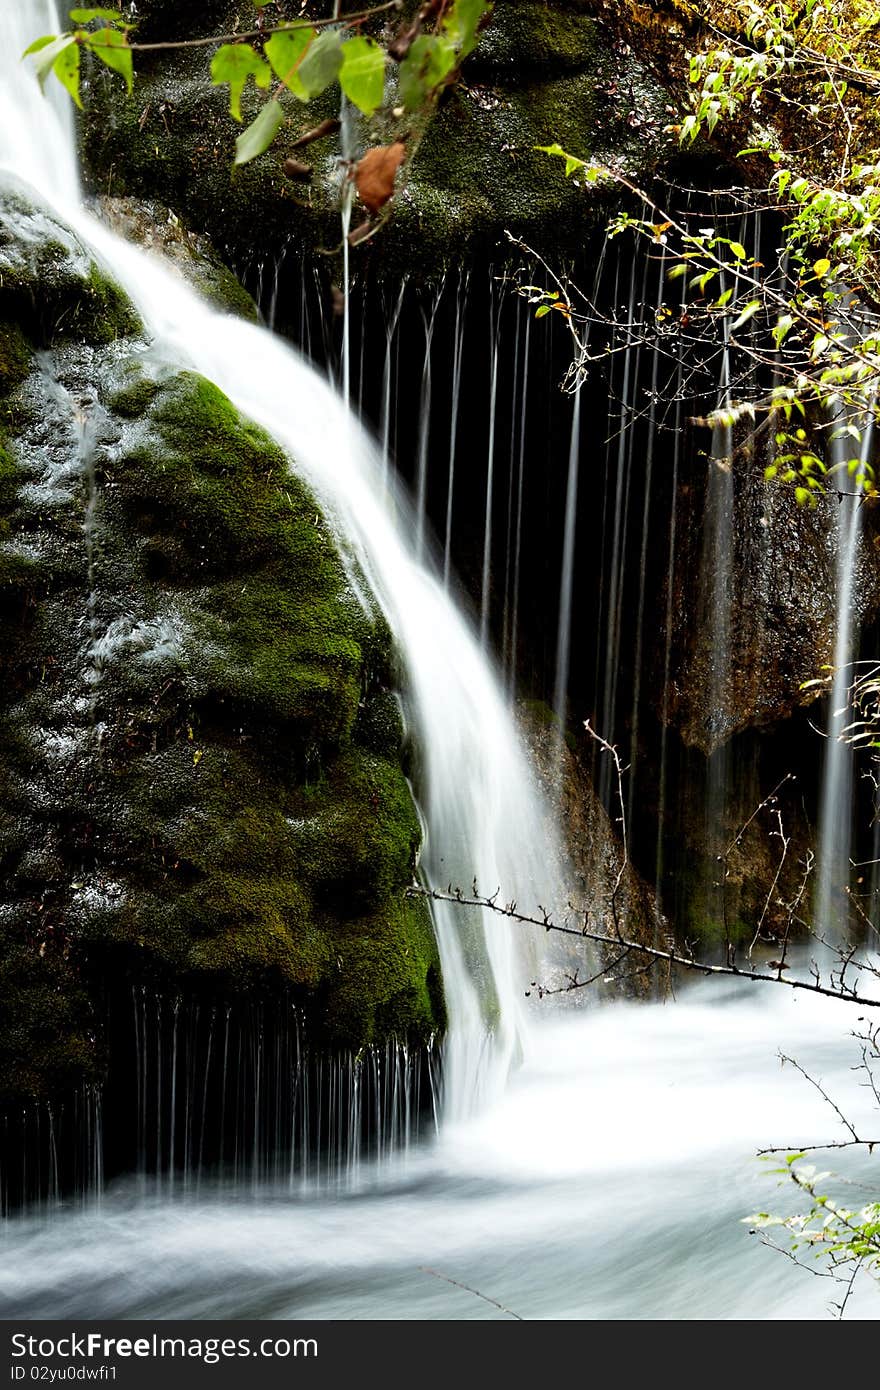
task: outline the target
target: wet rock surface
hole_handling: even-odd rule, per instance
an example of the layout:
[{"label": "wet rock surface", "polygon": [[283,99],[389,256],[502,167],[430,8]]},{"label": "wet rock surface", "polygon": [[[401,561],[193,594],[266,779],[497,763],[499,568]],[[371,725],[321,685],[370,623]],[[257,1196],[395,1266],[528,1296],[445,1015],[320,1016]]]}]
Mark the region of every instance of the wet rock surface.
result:
[{"label": "wet rock surface", "polygon": [[[577,746],[566,741],[547,707],[525,702],[520,709],[524,734],[547,804],[556,808],[568,858],[564,874],[569,886],[566,903],[545,905],[553,921],[609,935],[619,934],[640,943],[662,947],[671,941],[671,927],[658,907],[652,890],[625,856],[619,826],[614,826],[593,785],[589,758],[594,749],[585,739]],[[609,968],[621,952],[560,936],[553,941],[558,963],[550,978],[536,983],[553,990],[591,978],[603,963]],[[618,969],[609,969],[609,984],[619,981],[625,991],[643,996],[658,984],[659,972],[634,956]],[[591,991],[573,989],[570,998],[582,1002]]]},{"label": "wet rock surface", "polygon": [[[735,453],[732,467],[698,456],[679,497],[678,546],[673,584],[674,652],[668,698],[669,719],[686,744],[710,755],[737,732],[774,725],[798,708],[813,704],[823,689],[822,678],[834,661],[841,499],[833,489],[812,508],[797,505],[791,488],[764,483],[762,456],[746,446]],[[880,608],[880,563],[876,509],[865,506],[856,553],[853,593],[856,629],[871,623]]]},{"label": "wet rock surface", "polygon": [[203,378],[166,369],[144,340],[132,307],[89,259],[73,234],[12,189],[0,203],[0,393],[0,659],[3,711],[0,723],[0,1084],[4,1098],[47,1094],[103,1074],[103,1000],[134,982],[211,997],[288,995],[304,1009],[312,1039],[353,1048],[389,1037],[425,1037],[443,1025],[443,999],[432,927],[423,904],[404,900],[422,835],[402,763],[403,732],[391,635],[380,615],[363,609],[319,508],[279,449]]}]

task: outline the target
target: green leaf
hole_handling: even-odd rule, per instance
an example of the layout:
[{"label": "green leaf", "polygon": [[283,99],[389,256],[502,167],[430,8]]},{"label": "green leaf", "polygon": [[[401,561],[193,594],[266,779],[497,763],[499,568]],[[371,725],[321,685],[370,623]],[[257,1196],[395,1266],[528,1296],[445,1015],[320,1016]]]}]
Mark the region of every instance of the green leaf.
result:
[{"label": "green leaf", "polygon": [[548,314],[551,310],[551,305],[545,304],[539,307],[535,312],[535,319],[541,318]]},{"label": "green leaf", "polygon": [[272,143],[284,117],[283,109],[277,100],[271,99],[266,104],[255,119],[239,136],[236,141],[235,165],[242,165],[254,159],[266,151]]},{"label": "green leaf", "polygon": [[414,42],[400,67],[399,76],[399,89],[402,103],[408,110],[417,109],[433,97],[455,69],[457,60],[456,48],[446,36],[422,34]]},{"label": "green leaf", "polygon": [[129,95],[133,92],[133,70],[132,53],[125,35],[116,29],[103,28],[86,36],[85,42],[89,49],[107,66],[123,76]]},{"label": "green leaf", "polygon": [[730,300],[734,292],[732,288],[728,288],[719,296],[716,302],[716,307],[721,308],[725,306]]},{"label": "green leaf", "polygon": [[493,5],[485,0],[456,0],[444,19],[442,27],[444,33],[456,47],[460,61],[473,51],[479,41],[479,27],[484,18],[491,13]]},{"label": "green leaf", "polygon": [[112,9],[105,7],[75,8],[69,12],[71,20],[78,24],[85,24],[95,20],[105,20],[117,24],[126,24],[125,17],[121,14],[119,9]]},{"label": "green leaf", "polygon": [[[535,146],[536,150],[555,157],[562,157],[565,161],[565,176],[569,177],[578,170],[588,167],[586,161],[570,154],[563,149],[558,143],[548,146]],[[598,169],[595,174],[598,178]],[[593,171],[589,169],[588,174]]]},{"label": "green leaf", "polygon": [[317,31],[309,26],[297,26],[274,34],[265,42],[264,51],[275,73],[288,88],[303,102],[308,101],[308,94],[299,76],[299,67],[309,46],[317,36]]},{"label": "green leaf", "polygon": [[361,36],[355,36],[342,44],[342,61],[339,73],[339,80],[343,91],[349,99],[360,111],[369,116],[383,103],[384,91],[385,55],[383,49],[371,39]]},{"label": "green leaf", "polygon": [[267,89],[271,81],[271,71],[268,65],[248,43],[222,45],[217,51],[212,60],[210,72],[213,85],[230,84],[230,110],[233,117],[240,122],[242,118],[240,101],[243,90],[249,76],[253,76],[258,86]]},{"label": "green leaf", "polygon": [[324,30],[311,44],[299,66],[299,77],[308,99],[318,95],[328,87],[338,76],[342,61],[342,38],[340,32]]},{"label": "green leaf", "polygon": [[75,40],[71,34],[63,34],[57,37],[52,37],[48,43],[41,39],[27,51],[36,54],[35,65],[35,73],[42,88],[45,84],[53,69],[54,63],[63,50],[75,44]]},{"label": "green leaf", "polygon": [[62,85],[68,92],[78,107],[82,108],[82,102],[80,96],[80,49],[78,44],[73,43],[64,46],[55,59],[52,66],[52,70]]},{"label": "green leaf", "polygon": [[778,349],[792,326],[794,321],[792,315],[788,314],[784,314],[779,317],[776,325],[772,331],[772,336],[775,344]]},{"label": "green leaf", "polygon": [[52,35],[46,35],[38,38],[28,46],[22,55],[22,59],[38,52],[50,44],[58,41],[58,36]]},{"label": "green leaf", "polygon": [[744,308],[738,317],[731,326],[731,331],[735,331],[746,323],[761,308],[761,301],[756,299],[749,302]]},{"label": "green leaf", "polygon": [[732,241],[730,244],[730,251],[737,260],[744,260],[746,257],[746,249],[741,243]]}]

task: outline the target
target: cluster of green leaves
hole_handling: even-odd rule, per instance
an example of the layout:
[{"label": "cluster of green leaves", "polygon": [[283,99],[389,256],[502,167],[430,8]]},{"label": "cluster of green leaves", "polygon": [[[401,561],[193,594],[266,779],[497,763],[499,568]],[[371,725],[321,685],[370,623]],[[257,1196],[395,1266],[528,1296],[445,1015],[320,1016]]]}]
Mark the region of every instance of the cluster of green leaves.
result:
[{"label": "cluster of green leaves", "polygon": [[[42,87],[53,73],[77,105],[81,107],[80,78],[81,53],[85,48],[109,68],[122,76],[130,94],[133,86],[133,62],[128,36],[131,25],[118,11],[103,6],[71,9],[70,18],[77,27],[60,35],[48,35],[37,38],[26,50],[24,56],[33,56],[37,76]],[[96,24],[98,28],[84,28]]]},{"label": "cluster of green leaves", "polygon": [[[769,416],[776,451],[766,469],[766,479],[793,484],[798,503],[813,505],[828,482],[841,489],[841,475],[862,492],[878,492],[871,462],[862,456],[860,422],[874,416],[880,387],[880,159],[874,150],[860,158],[854,136],[862,98],[855,90],[880,92],[880,73],[864,65],[859,44],[877,17],[855,0],[831,8],[819,0],[739,0],[740,28],[720,43],[716,27],[701,50],[687,55],[687,81],[692,93],[691,111],[672,131],[683,145],[714,134],[720,122],[737,118],[750,144],[739,154],[766,157],[771,166],[765,201],[783,221],[783,245],[779,263],[767,269],[739,241],[706,229],[697,234],[616,173],[569,153],[557,144],[541,147],[548,155],[564,159],[566,176],[588,184],[611,178],[650,205],[649,218],[618,214],[607,228],[610,237],[629,230],[663,244],[670,279],[686,277],[686,311],[692,330],[726,340],[764,367],[751,378],[757,383],[770,366],[783,383],[726,404],[707,418],[707,424],[729,425],[760,412]],[[833,157],[825,168],[802,148],[798,168],[761,115],[766,106],[792,109],[830,132]],[[657,323],[679,324],[683,315],[664,306]],[[847,452],[840,443],[843,433],[850,433],[859,446]]]},{"label": "cluster of green leaves", "polygon": [[824,1188],[833,1175],[829,1172],[818,1171],[814,1164],[803,1164],[806,1152],[788,1154],[784,1166],[770,1171],[790,1180],[809,1201],[806,1209],[786,1217],[764,1212],[756,1213],[744,1220],[753,1230],[763,1231],[775,1228],[785,1230],[794,1257],[805,1254],[826,1262],[837,1278],[848,1283],[860,1269],[876,1275],[880,1270],[880,1202],[872,1201],[854,1208],[839,1201]]},{"label": "cluster of green leaves", "polygon": [[[337,25],[300,20],[271,26],[260,33],[218,45],[210,64],[211,83],[229,88],[230,113],[237,122],[243,122],[241,100],[249,79],[267,95],[257,114],[236,141],[235,164],[244,164],[267,151],[287,117],[284,102],[289,94],[305,104],[336,83],[351,103],[368,118],[385,105],[388,55],[382,44],[355,30],[361,20],[341,17]],[[449,0],[432,32],[418,32],[397,68],[397,98],[404,111],[413,112],[433,102],[478,43],[480,30],[493,9],[494,0]],[[116,9],[97,7],[70,11],[75,28],[60,35],[41,36],[24,54],[33,57],[41,84],[53,73],[80,107],[80,53],[86,49],[123,77],[130,93],[133,81],[133,54],[139,46],[130,38],[134,25]],[[273,0],[252,0],[257,9],[265,10]]]},{"label": "cluster of green leaves", "polygon": [[493,7],[484,0],[456,0],[445,9],[436,32],[418,34],[399,68],[399,97],[404,107],[413,110],[432,100],[454,76],[461,63],[477,46],[481,27]]},{"label": "cluster of green leaves", "polygon": [[276,30],[262,42],[262,54],[253,43],[243,41],[221,45],[212,58],[210,73],[213,85],[229,85],[230,111],[236,121],[242,122],[241,97],[249,77],[257,87],[271,93],[254,119],[237,139],[235,163],[241,165],[266,152],[286,117],[281,95],[288,92],[305,104],[337,82],[353,105],[370,117],[384,102],[386,53],[375,41],[358,33],[348,38],[340,28],[318,30],[307,24],[296,24]]}]

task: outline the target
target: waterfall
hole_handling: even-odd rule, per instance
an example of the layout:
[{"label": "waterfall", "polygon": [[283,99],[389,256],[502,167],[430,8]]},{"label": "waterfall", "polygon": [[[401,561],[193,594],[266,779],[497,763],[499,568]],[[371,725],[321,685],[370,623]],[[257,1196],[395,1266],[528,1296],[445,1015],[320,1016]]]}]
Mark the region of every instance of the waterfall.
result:
[{"label": "waterfall", "polygon": [[485,511],[481,590],[480,625],[481,644],[484,651],[488,651],[492,593],[491,588],[493,540],[493,518],[496,435],[496,414],[498,386],[500,339],[500,321],[503,308],[498,288],[493,281],[490,292],[489,315],[490,366],[489,381],[489,424],[485,496]]},{"label": "waterfall", "polygon": [[[861,526],[862,508],[855,480],[846,466],[853,449],[844,432],[832,436],[831,448],[836,476],[840,479],[841,494],[838,500],[836,557],[836,606],[832,685],[830,693],[820,800],[815,920],[818,935],[839,938],[847,923],[852,833],[853,751],[843,736],[850,719],[850,688],[854,677],[855,613],[855,584]],[[863,464],[869,459],[873,433],[873,417],[861,423],[860,459]]]},{"label": "waterfall", "polygon": [[[514,899],[526,910],[562,900],[552,867],[560,860],[503,693],[477,638],[445,593],[441,577],[417,562],[411,544],[416,522],[408,500],[398,495],[390,504],[382,484],[383,453],[352,418],[332,386],[297,353],[265,330],[218,312],[200,299],[161,259],[125,242],[92,217],[78,200],[74,142],[69,113],[44,100],[21,54],[27,43],[56,26],[49,0],[22,0],[0,16],[3,74],[0,102],[0,168],[29,184],[128,293],[146,325],[152,359],[204,374],[279,442],[318,497],[343,549],[363,571],[395,634],[406,669],[410,722],[420,750],[420,799],[427,830],[421,869],[426,881],[444,889],[449,882]],[[488,910],[470,911],[440,902],[434,913],[449,1014],[444,1066],[445,1114],[461,1118],[502,1087],[525,1042],[524,988],[531,976],[515,926]],[[497,335],[498,308],[493,310],[492,332]]]},{"label": "waterfall", "polygon": [[563,739],[567,716],[567,696],[569,676],[572,602],[573,590],[580,448],[581,397],[578,392],[574,397],[568,465],[559,602],[559,610],[553,707],[558,719],[560,748]]},{"label": "waterfall", "polygon": [[447,490],[444,541],[443,571],[444,585],[448,587],[450,579],[456,451],[459,421],[464,331],[464,310],[468,292],[470,272],[466,269],[460,275],[456,293],[450,421]]}]

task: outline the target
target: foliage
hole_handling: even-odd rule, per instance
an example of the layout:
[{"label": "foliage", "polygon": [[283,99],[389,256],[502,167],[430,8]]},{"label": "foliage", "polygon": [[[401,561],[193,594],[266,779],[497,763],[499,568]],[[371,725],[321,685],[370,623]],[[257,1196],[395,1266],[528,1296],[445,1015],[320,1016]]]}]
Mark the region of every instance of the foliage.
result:
[{"label": "foliage", "polygon": [[[748,365],[738,384],[701,423],[728,427],[762,418],[774,443],[765,476],[793,485],[798,503],[813,505],[826,485],[878,495],[869,442],[880,378],[880,133],[872,109],[880,89],[880,67],[875,8],[855,0],[833,7],[816,0],[794,3],[739,0],[728,7],[706,2],[690,7],[702,23],[701,44],[686,56],[687,113],[670,130],[684,147],[733,135],[737,155],[757,171],[752,206],[768,210],[780,224],[780,248],[768,263],[713,225],[698,228],[614,170],[569,153],[556,144],[541,148],[564,161],[565,176],[587,184],[612,180],[644,204],[642,215],[618,214],[608,234],[630,231],[662,249],[670,281],[686,276],[684,295],[658,312],[657,330],[674,327],[685,314],[692,330],[739,353]],[[592,359],[586,350],[580,354],[575,386]]]},{"label": "foliage", "polygon": [[[785,1153],[784,1166],[770,1169],[785,1185],[792,1183],[797,1190],[799,1210],[788,1217],[761,1211],[744,1219],[754,1233],[760,1232],[765,1243],[815,1272],[824,1274],[843,1286],[842,1300],[831,1305],[842,1318],[857,1277],[862,1273],[880,1277],[880,1202],[875,1191],[866,1202],[863,1188],[805,1161],[817,1149],[859,1149],[872,1155],[878,1140],[862,1137],[823,1086],[789,1058],[781,1055],[781,1062],[793,1065],[819,1093],[845,1128],[845,1137],[826,1145],[808,1146]],[[870,1092],[880,1112],[880,1092],[875,1069],[880,1057],[880,1028],[875,1026],[854,1034],[861,1047],[861,1059],[854,1070],[862,1076],[861,1084]],[[848,1185],[863,1198],[855,1204],[835,1195],[835,1191]],[[787,1245],[779,1246],[774,1237],[775,1231],[786,1234]],[[768,1149],[762,1156],[771,1162],[780,1151]]]},{"label": "foliage", "polygon": [[402,6],[395,0],[346,16],[272,24],[265,18],[274,0],[255,0],[257,29],[235,35],[158,44],[138,43],[135,23],[118,8],[75,8],[69,13],[75,27],[59,35],[42,36],[29,46],[24,56],[32,58],[42,86],[53,74],[78,105],[82,107],[81,54],[86,51],[122,77],[130,94],[134,78],[133,56],[140,51],[202,46],[215,48],[209,69],[212,85],[229,87],[230,115],[243,123],[241,99],[252,80],[255,90],[266,93],[265,99],[236,142],[235,164],[245,164],[270,148],[288,115],[290,96],[304,105],[337,84],[348,100],[368,119],[389,105],[388,68],[393,59],[397,64],[397,113],[404,117],[431,105],[455,77],[462,61],[475,47],[493,8],[493,0],[430,0],[386,46],[359,30],[365,22]]}]

